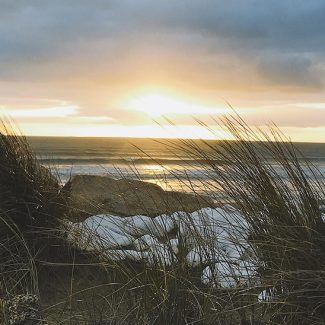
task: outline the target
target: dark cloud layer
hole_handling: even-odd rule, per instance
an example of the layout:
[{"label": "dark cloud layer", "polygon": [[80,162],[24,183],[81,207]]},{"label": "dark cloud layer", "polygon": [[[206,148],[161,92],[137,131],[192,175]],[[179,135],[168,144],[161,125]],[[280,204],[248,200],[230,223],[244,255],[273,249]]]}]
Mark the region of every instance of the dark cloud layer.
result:
[{"label": "dark cloud layer", "polygon": [[[180,47],[186,50],[183,56],[191,56],[194,63],[198,60],[197,56],[211,56],[229,52],[238,57],[244,63],[253,66],[257,65],[262,77],[268,81],[297,85],[320,86],[320,76],[314,77],[310,75],[314,65],[324,61],[325,2],[318,0],[305,1],[295,0],[267,1],[239,0],[222,1],[208,0],[182,0],[178,1],[130,0],[109,1],[59,0],[54,1],[42,0],[0,0],[0,78],[26,78],[26,72],[31,79],[46,75],[48,69],[50,75],[54,70],[50,63],[60,67],[61,59],[78,56],[83,63],[106,59],[102,64],[108,69],[117,64],[122,64],[117,57],[126,53],[149,55],[153,52],[152,59],[164,57],[167,48],[169,52],[175,51],[181,57]],[[272,52],[272,56],[265,56],[267,52]],[[76,73],[82,67],[75,67]],[[77,60],[76,65],[81,63]]]},{"label": "dark cloud layer", "polygon": [[323,72],[320,68],[316,69],[311,59],[302,55],[295,54],[287,55],[276,54],[278,55],[266,55],[260,59],[258,66],[258,70],[261,76],[273,83],[279,85],[295,86],[303,88],[322,88],[321,72]]}]

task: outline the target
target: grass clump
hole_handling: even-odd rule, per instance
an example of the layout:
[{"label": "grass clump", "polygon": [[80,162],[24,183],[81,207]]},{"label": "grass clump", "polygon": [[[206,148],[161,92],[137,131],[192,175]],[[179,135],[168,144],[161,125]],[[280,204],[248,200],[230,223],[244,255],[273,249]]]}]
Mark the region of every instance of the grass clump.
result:
[{"label": "grass clump", "polygon": [[[324,188],[323,177],[318,170],[305,160],[292,143],[274,126],[267,130],[253,129],[237,116],[226,118],[223,122],[223,127],[232,134],[236,141],[220,141],[216,147],[203,140],[204,150],[193,141],[184,141],[182,147],[188,154],[206,160],[208,171],[218,186],[222,188],[231,202],[243,213],[250,229],[250,240],[259,262],[257,270],[261,282],[264,322],[275,324],[323,324],[325,312],[322,296],[325,292],[325,225],[322,219],[321,205],[324,199]],[[222,166],[214,163],[217,159],[224,162]]]},{"label": "grass clump", "polygon": [[28,230],[29,227],[34,226],[40,227],[54,225],[57,216],[60,201],[59,197],[60,189],[58,182],[48,169],[42,167],[36,158],[25,137],[15,134],[12,127],[8,123],[2,122],[0,130],[0,154],[1,158],[0,171],[0,212],[13,222],[22,231]]},{"label": "grass clump", "polygon": [[[39,260],[46,260],[50,249],[57,241],[59,220],[64,209],[64,200],[61,195],[58,181],[49,170],[40,165],[28,143],[26,138],[15,133],[13,128],[8,122],[2,121],[0,128],[0,257],[0,298],[3,303],[3,323],[8,324],[19,324],[19,318],[22,324],[28,323],[24,317],[29,315],[36,315],[38,311],[32,312],[33,306],[29,312],[26,303],[30,302],[36,306],[39,299],[38,280]],[[19,305],[19,301],[25,301],[25,310]],[[8,321],[15,318],[16,321]],[[18,314],[13,316],[13,312]]]}]

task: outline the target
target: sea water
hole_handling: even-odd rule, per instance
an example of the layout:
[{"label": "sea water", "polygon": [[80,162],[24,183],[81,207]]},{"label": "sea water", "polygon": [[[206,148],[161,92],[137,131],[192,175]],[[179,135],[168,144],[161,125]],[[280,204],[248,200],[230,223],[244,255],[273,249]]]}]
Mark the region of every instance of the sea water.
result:
[{"label": "sea water", "polygon": [[[188,144],[178,140],[161,140],[149,139],[115,138],[41,137],[30,137],[28,139],[33,149],[43,165],[48,166],[58,177],[63,184],[72,176],[77,174],[106,175],[117,178],[124,178],[139,179],[160,185],[164,189],[189,192],[194,191],[208,193],[216,190],[216,185],[205,163],[190,156],[186,151]],[[295,143],[296,148],[315,166],[319,169],[321,173],[325,174],[325,144],[313,143]],[[219,146],[218,141],[209,141],[210,146]],[[274,167],[281,173],[280,167],[273,163]],[[198,140],[193,144],[202,146]]]}]

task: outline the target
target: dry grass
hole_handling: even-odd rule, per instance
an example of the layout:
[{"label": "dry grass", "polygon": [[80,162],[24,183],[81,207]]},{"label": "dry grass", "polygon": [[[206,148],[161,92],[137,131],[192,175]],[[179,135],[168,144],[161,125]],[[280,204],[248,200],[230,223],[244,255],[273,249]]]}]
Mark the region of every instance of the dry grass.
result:
[{"label": "dry grass", "polygon": [[[0,165],[0,210],[2,218],[0,232],[1,262],[1,300],[21,292],[42,293],[44,298],[44,312],[52,324],[233,324],[322,324],[325,316],[324,300],[325,288],[325,225],[321,219],[320,203],[324,198],[324,184],[320,181],[319,172],[305,160],[290,142],[274,126],[267,131],[251,129],[238,116],[225,119],[222,126],[233,134],[237,141],[220,141],[215,145],[208,141],[182,140],[177,148],[170,149],[181,150],[200,163],[211,181],[201,183],[208,193],[221,189],[227,194],[229,202],[237,207],[244,216],[250,231],[249,243],[258,276],[244,285],[239,282],[231,289],[220,288],[218,277],[207,286],[199,280],[206,263],[190,268],[185,260],[187,252],[185,245],[177,255],[177,262],[167,266],[162,260],[158,260],[149,268],[140,263],[100,261],[96,255],[83,254],[77,249],[70,249],[59,231],[60,218],[66,211],[60,187],[47,170],[40,166],[24,138],[12,134],[4,124],[0,135],[0,154],[2,158]],[[193,232],[190,238],[199,245],[209,245],[209,238]],[[205,260],[215,260],[220,258],[207,249]],[[256,298],[264,290],[264,302]]]},{"label": "dry grass", "polygon": [[1,158],[0,167],[0,257],[1,261],[0,268],[0,300],[9,302],[17,297],[28,295],[39,297],[39,287],[38,278],[41,267],[40,260],[46,260],[51,256],[50,252],[54,253],[53,247],[62,241],[59,237],[58,229],[59,219],[64,211],[64,199],[61,195],[57,179],[52,175],[50,171],[40,165],[29,145],[25,137],[15,133],[10,123],[2,121],[0,127],[0,154]]},{"label": "dry grass", "polygon": [[[319,171],[307,162],[289,140],[274,126],[265,131],[252,129],[237,116],[224,119],[223,127],[231,133],[237,142],[221,141],[216,147],[207,142],[202,142],[209,150],[203,150],[194,141],[184,141],[182,147],[188,154],[205,160],[208,164],[208,168],[217,185],[223,189],[230,199],[242,212],[250,226],[251,235],[250,239],[260,262],[258,271],[262,286],[266,289],[265,306],[265,321],[274,324],[322,324],[325,314],[323,299],[325,288],[324,268],[325,264],[325,225],[321,218],[320,206],[324,196],[324,187],[323,178]],[[223,160],[223,167],[213,162],[217,160]]]}]

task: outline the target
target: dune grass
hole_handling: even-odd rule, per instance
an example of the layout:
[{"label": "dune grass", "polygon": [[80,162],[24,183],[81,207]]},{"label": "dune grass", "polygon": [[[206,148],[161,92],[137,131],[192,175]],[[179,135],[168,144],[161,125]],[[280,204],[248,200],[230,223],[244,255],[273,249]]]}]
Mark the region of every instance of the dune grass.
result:
[{"label": "dune grass", "polygon": [[[5,302],[22,294],[31,294],[38,297],[42,306],[42,312],[51,324],[258,324],[323,324],[325,316],[324,298],[325,290],[325,225],[321,217],[321,204],[324,199],[324,185],[322,176],[297,150],[274,125],[266,130],[250,128],[239,116],[223,119],[222,126],[238,141],[220,141],[215,145],[208,141],[181,140],[176,149],[172,143],[165,143],[172,150],[181,150],[198,162],[212,181],[208,182],[202,181],[202,186],[209,194],[221,188],[227,195],[227,201],[239,211],[244,218],[245,224],[242,229],[240,224],[232,229],[225,223],[225,230],[231,231],[239,249],[245,252],[246,258],[238,276],[238,261],[231,260],[221,249],[217,249],[208,224],[202,223],[203,231],[197,232],[190,214],[182,218],[183,226],[189,230],[185,238],[179,231],[164,234],[159,240],[167,244],[170,239],[178,237],[179,247],[176,254],[170,246],[169,251],[174,260],[168,264],[162,259],[152,256],[150,265],[128,260],[110,260],[108,251],[103,255],[100,251],[84,252],[79,247],[71,247],[62,228],[70,208],[66,206],[66,194],[50,172],[39,164],[25,138],[14,134],[5,122],[0,132],[0,208],[1,222],[0,233],[1,263],[0,268],[1,300]],[[194,247],[199,247],[199,262],[190,266],[187,258],[189,250]],[[222,260],[231,279],[225,279],[214,269],[216,262]],[[248,229],[250,234],[244,243],[238,242],[238,234]],[[202,281],[202,271],[209,267],[209,281]],[[233,284],[227,287],[220,285],[227,280]],[[8,319],[5,306],[2,317]],[[243,273],[247,277],[242,281]]]},{"label": "dune grass", "polygon": [[49,252],[57,240],[59,220],[64,210],[64,198],[60,192],[60,187],[57,180],[48,169],[40,165],[28,143],[25,137],[14,131],[15,127],[9,121],[0,121],[0,128],[0,260],[0,297],[3,307],[3,314],[1,318],[4,323],[13,324],[19,322],[19,314],[26,313],[35,318],[39,317],[38,313],[28,309],[28,303],[36,306],[39,299],[38,277],[40,268],[39,260],[46,260],[49,256]]},{"label": "dune grass", "polygon": [[[268,322],[279,324],[322,324],[324,317],[324,305],[322,299],[325,287],[324,276],[325,250],[324,252],[325,226],[321,216],[321,204],[324,199],[324,188],[323,177],[317,169],[304,159],[291,142],[274,126],[266,130],[257,130],[250,128],[239,116],[225,118],[222,126],[234,136],[236,142],[221,141],[217,147],[211,146],[209,142],[203,141],[208,150],[203,150],[195,142],[184,140],[182,147],[188,154],[206,160],[209,171],[214,177],[216,184],[222,188],[234,204],[244,215],[250,226],[250,241],[259,260],[258,272],[262,288],[264,285],[265,316]],[[223,160],[223,166],[214,163],[215,160]],[[286,175],[286,182],[280,175]]]}]

